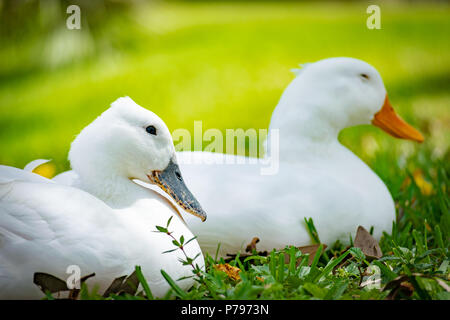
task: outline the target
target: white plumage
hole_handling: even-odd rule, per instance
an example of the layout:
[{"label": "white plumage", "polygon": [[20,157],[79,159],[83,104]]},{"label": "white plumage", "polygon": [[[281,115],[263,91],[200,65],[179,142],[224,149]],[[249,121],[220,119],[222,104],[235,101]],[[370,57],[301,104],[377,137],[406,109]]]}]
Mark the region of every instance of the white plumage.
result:
[{"label": "white plumage", "polygon": [[[301,246],[310,244],[311,240],[304,223],[304,218],[312,218],[323,243],[330,245],[339,240],[348,244],[351,234],[354,238],[358,226],[362,224],[368,231],[373,225],[375,238],[379,239],[384,231],[390,231],[395,215],[395,207],[392,197],[384,183],[365,163],[338,141],[338,134],[344,128],[372,123],[395,137],[420,141],[424,139],[419,132],[404,122],[391,108],[381,76],[375,68],[363,61],[351,58],[330,58],[306,65],[286,89],[272,115],[269,129],[279,132],[279,140],[275,148],[269,144],[264,161],[257,164],[250,164],[249,158],[206,152],[178,152],[177,156],[181,168],[190,188],[208,213],[208,221],[202,223],[188,215],[186,221],[197,238],[203,250],[214,255],[220,242],[220,256],[244,250],[253,237],[261,238],[256,248],[261,251],[284,248],[287,244]],[[68,185],[76,185],[79,178],[76,172],[69,171],[56,176],[55,180]],[[278,172],[273,175],[261,175],[262,168],[267,169],[270,158],[274,159],[279,155]]]},{"label": "white plumage", "polygon": [[[348,243],[351,233],[354,239],[357,226],[374,227],[374,235],[378,240],[384,231],[390,231],[395,215],[394,202],[387,188],[378,176],[354,154],[338,142],[338,134],[344,128],[357,125],[370,124],[382,107],[388,109],[386,91],[381,77],[375,68],[360,60],[349,58],[331,58],[307,65],[285,90],[271,118],[269,130],[279,130],[279,172],[274,175],[261,175],[261,167],[267,167],[267,164],[250,165],[248,160],[238,156],[226,155],[232,163],[238,163],[238,158],[248,164],[222,165],[216,164],[224,155],[205,152],[183,152],[177,153],[181,168],[191,188],[210,216],[204,225],[188,217],[187,222],[193,232],[197,236],[202,249],[214,254],[220,242],[220,255],[242,251],[254,236],[261,239],[256,248],[263,250],[281,249],[288,245],[309,245],[311,241],[303,219],[312,217],[322,242],[331,245],[337,240]],[[398,132],[397,137],[410,138],[420,141],[421,135],[405,124],[404,128],[411,136]],[[269,145],[268,157],[277,149]],[[401,122],[392,116],[396,126]]]},{"label": "white plumage", "polygon": [[[194,236],[179,217],[171,205],[157,193],[142,187],[130,180],[135,178],[148,181],[147,174],[154,170],[164,170],[174,155],[174,149],[170,133],[163,121],[153,113],[138,106],[130,98],[120,98],[98,118],[81,132],[71,147],[70,158],[78,188],[59,184],[30,172],[6,166],[0,166],[0,299],[27,299],[44,297],[33,281],[33,273],[46,272],[62,279],[67,279],[66,268],[71,265],[79,265],[82,276],[95,272],[96,276],[87,281],[90,286],[98,285],[101,293],[116,277],[132,274],[136,265],[140,265],[154,295],[163,296],[170,287],[160,274],[162,268],[174,279],[192,275],[192,268],[181,264],[178,260],[185,257],[180,250],[165,254],[161,252],[174,248],[171,238],[165,234],[154,232],[156,225],[165,226],[169,218],[173,217],[169,229],[178,240],[182,234],[187,241]],[[189,257],[201,254],[194,262],[203,267],[204,263],[198,243],[194,240],[184,247]],[[154,125],[159,133],[151,137],[144,128],[149,125]],[[179,281],[179,285],[186,289],[193,285],[193,279]]]}]

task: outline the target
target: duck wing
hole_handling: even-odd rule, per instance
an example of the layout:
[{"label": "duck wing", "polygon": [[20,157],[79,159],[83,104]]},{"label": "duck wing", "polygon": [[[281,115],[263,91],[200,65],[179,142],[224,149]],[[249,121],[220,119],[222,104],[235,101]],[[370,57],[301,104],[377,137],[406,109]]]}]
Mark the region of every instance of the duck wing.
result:
[{"label": "duck wing", "polygon": [[[72,170],[68,170],[59,174],[52,178],[53,181],[63,185],[70,186],[78,187],[79,185],[79,176],[76,172]],[[42,165],[51,161],[52,160],[44,159],[37,159],[28,163],[24,168],[25,171],[32,172],[38,167]]]},{"label": "duck wing", "polygon": [[72,170],[68,170],[57,175],[51,179],[55,182],[59,184],[66,185],[66,186],[79,187],[80,183],[79,182],[79,176],[76,172]]},{"label": "duck wing", "polygon": [[[109,282],[114,276],[127,274],[131,270],[125,270],[120,258],[123,248],[115,239],[123,236],[113,210],[100,200],[81,190],[57,184],[36,174],[8,166],[0,166],[0,299],[18,299],[43,298],[42,294],[37,286],[33,284],[33,276],[35,272],[49,273],[62,279],[67,279],[70,274],[66,273],[69,266],[76,265],[80,268],[81,276],[94,272],[107,277]],[[96,281],[103,281],[98,276]]]}]

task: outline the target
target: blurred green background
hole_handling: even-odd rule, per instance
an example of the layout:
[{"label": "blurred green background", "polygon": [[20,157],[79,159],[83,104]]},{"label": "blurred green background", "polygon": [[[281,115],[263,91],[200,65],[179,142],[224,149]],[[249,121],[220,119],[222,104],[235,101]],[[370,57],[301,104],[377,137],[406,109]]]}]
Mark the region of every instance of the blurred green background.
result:
[{"label": "blurred green background", "polygon": [[[271,114],[282,92],[294,76],[289,70],[299,64],[335,56],[349,56],[365,60],[377,68],[383,77],[392,103],[402,117],[423,132],[433,157],[448,158],[450,118],[450,7],[446,2],[378,2],[381,9],[381,30],[368,30],[366,24],[368,2],[241,2],[101,1],[1,1],[0,12],[0,163],[19,167],[36,158],[52,158],[59,171],[68,168],[67,155],[71,142],[79,131],[103,111],[118,97],[128,95],[138,103],[157,113],[171,129],[182,128],[193,130],[193,120],[203,120],[203,128],[267,128]],[[390,157],[395,156],[399,164],[424,145],[394,139],[376,128],[366,126],[347,129],[340,136],[341,141],[371,165],[380,153]],[[68,4],[78,4],[81,8],[82,30],[67,30],[66,25]],[[390,166],[379,160],[380,165]]]}]

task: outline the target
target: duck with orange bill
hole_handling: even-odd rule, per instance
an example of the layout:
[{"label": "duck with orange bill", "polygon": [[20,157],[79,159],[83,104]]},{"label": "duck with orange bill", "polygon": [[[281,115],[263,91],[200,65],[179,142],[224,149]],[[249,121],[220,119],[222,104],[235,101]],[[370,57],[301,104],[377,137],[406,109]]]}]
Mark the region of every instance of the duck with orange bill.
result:
[{"label": "duck with orange bill", "polygon": [[[305,65],[285,90],[271,117],[266,155],[273,158],[277,153],[280,166],[275,174],[261,175],[263,163],[254,164],[240,156],[228,155],[206,152],[177,152],[181,168],[192,189],[209,215],[208,221],[203,224],[188,218],[188,222],[204,251],[214,254],[220,242],[219,254],[223,256],[245,250],[245,246],[255,237],[259,237],[258,250],[282,249],[287,245],[305,246],[312,242],[304,222],[304,218],[312,218],[322,242],[331,245],[337,240],[348,244],[351,235],[354,239],[359,224],[369,230],[372,226],[374,238],[379,239],[384,231],[390,232],[395,215],[395,206],[391,195],[383,181],[360,159],[338,141],[338,135],[344,128],[371,123],[396,138],[422,142],[425,138],[395,112],[388,97],[383,81],[378,71],[366,62],[352,58],[329,58]],[[227,163],[246,163],[235,165],[223,165],[223,157]],[[278,139],[271,139],[274,133],[278,134]]]}]

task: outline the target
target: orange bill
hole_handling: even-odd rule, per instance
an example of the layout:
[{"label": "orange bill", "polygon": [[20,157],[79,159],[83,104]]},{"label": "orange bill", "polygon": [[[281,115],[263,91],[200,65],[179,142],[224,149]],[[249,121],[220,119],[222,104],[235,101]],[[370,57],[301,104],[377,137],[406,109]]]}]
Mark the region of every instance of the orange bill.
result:
[{"label": "orange bill", "polygon": [[376,113],[372,121],[372,124],[380,128],[386,132],[394,137],[403,139],[407,139],[419,142],[423,142],[424,138],[420,132],[407,123],[398,115],[396,113],[390,103],[386,94],[385,102],[383,106],[380,111]]}]

